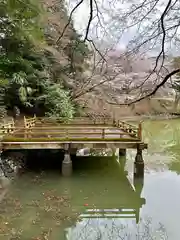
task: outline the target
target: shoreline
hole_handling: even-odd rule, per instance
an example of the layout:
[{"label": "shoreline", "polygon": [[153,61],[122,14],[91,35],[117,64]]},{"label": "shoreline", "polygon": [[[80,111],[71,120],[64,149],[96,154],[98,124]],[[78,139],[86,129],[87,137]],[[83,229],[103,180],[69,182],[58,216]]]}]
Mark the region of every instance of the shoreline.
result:
[{"label": "shoreline", "polygon": [[136,116],[138,115],[134,116],[124,116],[119,120],[128,121],[133,121],[137,122],[135,121],[151,120],[170,120],[180,118],[180,115],[166,114],[161,114],[157,115],[142,115]]},{"label": "shoreline", "polygon": [[[150,120],[154,121],[163,120],[171,120],[175,119],[180,118],[180,113],[179,115],[173,114],[159,114],[155,115],[141,115],[123,116],[119,119],[123,121],[136,122],[136,123],[140,121]],[[2,190],[0,187],[0,204],[6,195],[8,191],[11,180],[10,182],[6,177],[4,180],[4,177],[0,177],[0,184],[2,184]],[[4,181],[5,179],[5,185],[4,183],[3,179]]]}]

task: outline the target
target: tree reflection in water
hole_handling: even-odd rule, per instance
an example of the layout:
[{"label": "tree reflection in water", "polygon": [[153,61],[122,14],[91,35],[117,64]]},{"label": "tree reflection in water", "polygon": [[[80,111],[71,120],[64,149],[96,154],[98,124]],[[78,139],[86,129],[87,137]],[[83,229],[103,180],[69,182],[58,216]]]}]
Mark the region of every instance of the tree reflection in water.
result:
[{"label": "tree reflection in water", "polygon": [[110,219],[104,218],[106,219],[83,219],[83,221],[78,222],[73,228],[69,229],[67,229],[66,234],[66,239],[69,240],[154,240],[156,239],[161,240],[159,239],[167,240],[168,238],[166,231],[163,225],[160,223],[154,227],[150,218],[141,221],[140,224],[136,225],[135,223],[131,222],[127,224],[123,220],[117,219]]}]

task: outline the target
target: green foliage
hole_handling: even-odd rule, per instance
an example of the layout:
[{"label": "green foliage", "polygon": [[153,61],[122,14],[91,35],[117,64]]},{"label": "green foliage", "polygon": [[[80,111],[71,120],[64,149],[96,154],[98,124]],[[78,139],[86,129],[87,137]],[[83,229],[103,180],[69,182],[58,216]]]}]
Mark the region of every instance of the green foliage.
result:
[{"label": "green foliage", "polygon": [[74,105],[75,111],[75,115],[76,117],[80,117],[83,116],[84,112],[84,107],[77,102],[75,102]]},{"label": "green foliage", "polygon": [[5,87],[8,83],[6,79],[0,79],[0,119],[1,119],[5,117],[7,113],[6,108],[4,104],[5,91]]},{"label": "green foliage", "polygon": [[48,45],[44,32],[45,26],[42,20],[46,14],[38,0],[0,0],[0,16],[1,20],[0,29],[0,108],[8,108],[13,109],[14,106],[17,106],[21,109],[35,109],[36,107],[43,108],[47,116],[55,118],[62,118],[65,120],[71,119],[74,115],[77,108],[75,106],[70,97],[70,93],[64,83],[61,75],[73,72],[80,72],[83,70],[82,65],[89,53],[87,46],[80,40],[80,36],[73,29],[73,34],[65,51],[69,59],[71,67],[70,68],[68,63],[67,66],[63,66],[53,58],[53,54],[47,52],[45,47]]},{"label": "green foliage", "polygon": [[73,72],[82,72],[83,70],[83,65],[82,65],[87,57],[89,56],[90,52],[86,44],[80,39],[81,37],[82,36],[75,33],[71,36],[70,40],[71,40],[64,49],[69,59],[70,63],[70,70]]},{"label": "green foliage", "polygon": [[18,0],[2,0],[0,3],[0,9],[1,23],[0,27],[1,37],[9,41],[3,41],[3,42],[7,47],[14,46],[19,44],[19,40],[24,41],[22,40],[27,40],[32,42],[37,44],[37,40],[41,41],[43,38],[43,34],[42,30],[40,26],[41,22],[40,20],[41,20],[40,14],[42,13],[42,7],[38,2],[40,1],[32,0],[24,0],[26,1]]},{"label": "green foliage", "polygon": [[58,119],[62,119],[66,121],[73,118],[73,116],[75,112],[74,106],[72,104],[70,97],[69,92],[64,90],[60,84],[52,84],[54,85],[49,85],[48,89],[46,86],[45,90],[44,95],[42,95],[38,98],[41,102],[43,100],[44,103],[46,108],[50,110],[47,112],[47,116]]}]

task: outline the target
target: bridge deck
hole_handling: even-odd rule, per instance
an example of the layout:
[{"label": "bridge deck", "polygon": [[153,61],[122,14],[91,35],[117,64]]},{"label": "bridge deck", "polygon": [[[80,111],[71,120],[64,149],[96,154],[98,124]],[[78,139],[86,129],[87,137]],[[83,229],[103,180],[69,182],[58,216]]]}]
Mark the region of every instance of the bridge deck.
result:
[{"label": "bridge deck", "polygon": [[[62,144],[70,143],[79,144],[77,143],[86,144],[104,144],[105,148],[109,144],[113,144],[127,146],[124,148],[136,148],[138,143],[143,144],[141,137],[141,126],[137,127],[124,122],[119,121],[111,120],[106,121],[101,119],[97,120],[91,120],[87,118],[76,118],[72,121],[68,123],[60,123],[53,121],[48,121],[45,119],[37,119],[35,117],[28,119],[24,118],[24,122],[17,122],[16,124],[13,122],[5,125],[1,127],[1,131],[3,135],[2,141],[1,142],[3,146],[10,148],[20,145],[26,146],[26,148],[29,148],[29,145],[34,145],[35,149],[39,143],[41,145],[40,148],[49,146],[48,148],[53,148],[53,146],[56,148],[62,147]],[[146,144],[144,144],[144,148],[147,148]]]}]

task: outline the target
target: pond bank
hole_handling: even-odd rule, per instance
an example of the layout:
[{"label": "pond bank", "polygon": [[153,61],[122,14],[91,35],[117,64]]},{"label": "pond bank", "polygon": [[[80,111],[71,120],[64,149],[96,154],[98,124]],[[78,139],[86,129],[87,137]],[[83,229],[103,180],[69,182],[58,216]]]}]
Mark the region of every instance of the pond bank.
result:
[{"label": "pond bank", "polygon": [[4,198],[7,192],[8,192],[8,188],[10,184],[10,180],[9,179],[2,176],[0,178],[0,204],[1,202]]},{"label": "pond bank", "polygon": [[131,116],[124,116],[119,120],[128,121],[137,121],[152,120],[168,120],[180,118],[180,115],[164,114],[161,114],[157,115],[147,115]]}]

